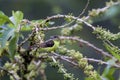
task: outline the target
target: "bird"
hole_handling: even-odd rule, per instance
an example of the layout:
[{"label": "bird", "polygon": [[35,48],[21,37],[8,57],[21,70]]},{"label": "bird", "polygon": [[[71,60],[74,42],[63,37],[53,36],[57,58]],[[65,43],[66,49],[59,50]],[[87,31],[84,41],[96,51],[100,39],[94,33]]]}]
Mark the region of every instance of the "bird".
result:
[{"label": "bird", "polygon": [[55,51],[59,46],[60,42],[56,39],[50,39],[46,41],[42,43],[41,43],[39,47],[41,48],[38,50],[44,52],[42,51],[46,52],[44,51],[48,52]]}]

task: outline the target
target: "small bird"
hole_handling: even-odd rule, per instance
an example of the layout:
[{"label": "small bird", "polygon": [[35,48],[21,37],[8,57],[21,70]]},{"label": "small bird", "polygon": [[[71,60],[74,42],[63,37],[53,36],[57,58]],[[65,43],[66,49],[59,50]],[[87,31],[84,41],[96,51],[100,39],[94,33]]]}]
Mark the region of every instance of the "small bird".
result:
[{"label": "small bird", "polygon": [[57,39],[53,40],[54,39],[50,39],[46,41],[45,42],[40,44],[40,51],[45,51],[49,52],[54,51],[59,47],[59,41]]}]

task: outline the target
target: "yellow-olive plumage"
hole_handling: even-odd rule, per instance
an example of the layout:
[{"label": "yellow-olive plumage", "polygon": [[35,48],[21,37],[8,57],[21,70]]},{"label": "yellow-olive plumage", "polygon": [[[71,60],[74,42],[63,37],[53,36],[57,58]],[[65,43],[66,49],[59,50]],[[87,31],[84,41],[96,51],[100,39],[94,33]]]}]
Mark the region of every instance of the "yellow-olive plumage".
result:
[{"label": "yellow-olive plumage", "polygon": [[50,40],[48,41],[47,41],[41,44],[40,47],[40,51],[43,52],[48,52],[55,51],[59,46],[59,41],[55,40]]}]

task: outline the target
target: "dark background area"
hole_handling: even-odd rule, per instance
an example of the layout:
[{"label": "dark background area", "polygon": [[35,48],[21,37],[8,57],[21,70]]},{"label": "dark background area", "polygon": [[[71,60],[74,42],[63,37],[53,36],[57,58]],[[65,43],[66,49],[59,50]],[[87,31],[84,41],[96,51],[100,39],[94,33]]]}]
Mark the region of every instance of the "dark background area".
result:
[{"label": "dark background area", "polygon": [[[11,16],[12,14],[12,10],[16,11],[19,10],[23,12],[24,14],[24,18],[31,20],[42,19],[47,17],[50,16],[57,14],[66,14],[71,13],[75,16],[77,16],[81,13],[87,2],[87,0],[0,0],[0,10],[4,12],[6,15]],[[111,32],[116,33],[120,31],[118,27],[120,25],[119,20],[120,22],[120,5],[113,7],[113,9],[110,9],[108,15],[106,14],[107,17],[106,18],[102,17],[101,18],[98,22],[96,19],[96,22],[92,24],[94,25],[99,25],[104,27],[105,28],[110,29]],[[102,42],[98,39],[96,39],[96,36],[92,34],[92,30],[89,27],[85,26],[81,32],[76,32],[75,34],[80,36],[82,39],[86,40],[100,48],[104,49],[103,45],[101,44]],[[72,46],[68,48],[72,49],[73,48],[77,50],[80,50],[81,53],[83,53],[83,55],[89,57],[102,59],[103,58],[99,55],[93,50],[85,46],[82,48],[80,48],[75,45]],[[90,0],[90,3],[85,13],[84,12],[84,16],[87,16],[88,12],[89,11],[95,8],[95,9],[104,7],[105,6],[105,2],[110,0]],[[63,76],[60,74],[55,74],[57,73],[57,69],[54,69],[49,66],[48,66],[46,70],[47,78],[49,80],[63,80]],[[70,64],[63,62],[65,63],[65,67],[67,68],[69,72],[71,72],[75,73],[75,77],[77,77],[81,79],[79,80],[83,80],[84,73],[83,75],[82,70],[76,69],[78,68],[73,69],[73,65],[72,67]],[[50,31],[45,34],[48,36],[55,35],[57,31]],[[116,42],[112,42],[118,46],[120,46],[120,41],[117,40]],[[98,65],[96,64],[92,64],[96,67],[96,71],[98,67]],[[39,76],[38,78],[35,80],[39,80]]]}]

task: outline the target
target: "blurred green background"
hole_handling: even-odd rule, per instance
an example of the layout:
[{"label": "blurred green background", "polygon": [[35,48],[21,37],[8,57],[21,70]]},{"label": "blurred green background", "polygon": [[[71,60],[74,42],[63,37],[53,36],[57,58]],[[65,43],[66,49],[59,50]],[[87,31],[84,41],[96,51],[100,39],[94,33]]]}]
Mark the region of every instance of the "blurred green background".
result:
[{"label": "blurred green background", "polygon": [[[77,16],[81,13],[87,2],[87,0],[0,0],[0,10],[3,11],[6,15],[11,16],[12,14],[12,10],[16,11],[19,10],[23,12],[24,14],[24,18],[26,19],[33,20],[47,18],[45,17],[51,16],[57,14],[66,14],[71,13],[75,16]],[[113,7],[109,9],[108,13],[105,16],[107,17],[101,17],[92,24],[94,25],[99,25],[104,27],[108,29],[114,33],[116,33],[120,31],[120,30],[118,27],[120,24],[120,5],[116,5],[118,6],[113,6]],[[89,27],[85,26],[81,32],[76,32],[75,35],[79,35],[81,38],[86,40],[100,48],[104,49],[102,43],[101,45],[101,41],[96,39],[96,36],[92,34],[92,30]],[[68,48],[74,48],[77,50],[81,50],[79,51],[83,53],[83,55],[89,57],[102,59],[103,58],[94,51],[94,50],[89,48],[85,46],[82,48],[80,48],[75,45]],[[87,16],[88,12],[89,11],[95,8],[95,9],[104,7],[105,6],[105,2],[110,0],[90,0],[90,3],[85,13],[84,12],[84,16]],[[54,69],[49,66],[46,68],[46,72],[47,78],[49,80],[63,80],[63,76],[60,74],[55,74],[57,73],[57,69]],[[69,64],[64,62],[65,63],[65,67],[67,68],[69,72],[71,72],[75,73],[75,77],[77,77],[81,79],[79,80],[84,80],[83,78],[84,74],[81,72],[83,71],[76,68],[74,69],[72,68],[74,67]],[[53,31],[46,32],[46,35],[50,36],[52,35],[56,35],[57,30],[56,32],[55,30]],[[120,47],[120,42],[118,39],[116,42],[112,42],[115,44]],[[97,64],[93,64],[97,71],[98,66]],[[39,77],[35,79],[38,80],[40,80]],[[116,74],[118,73],[117,71]]]}]

